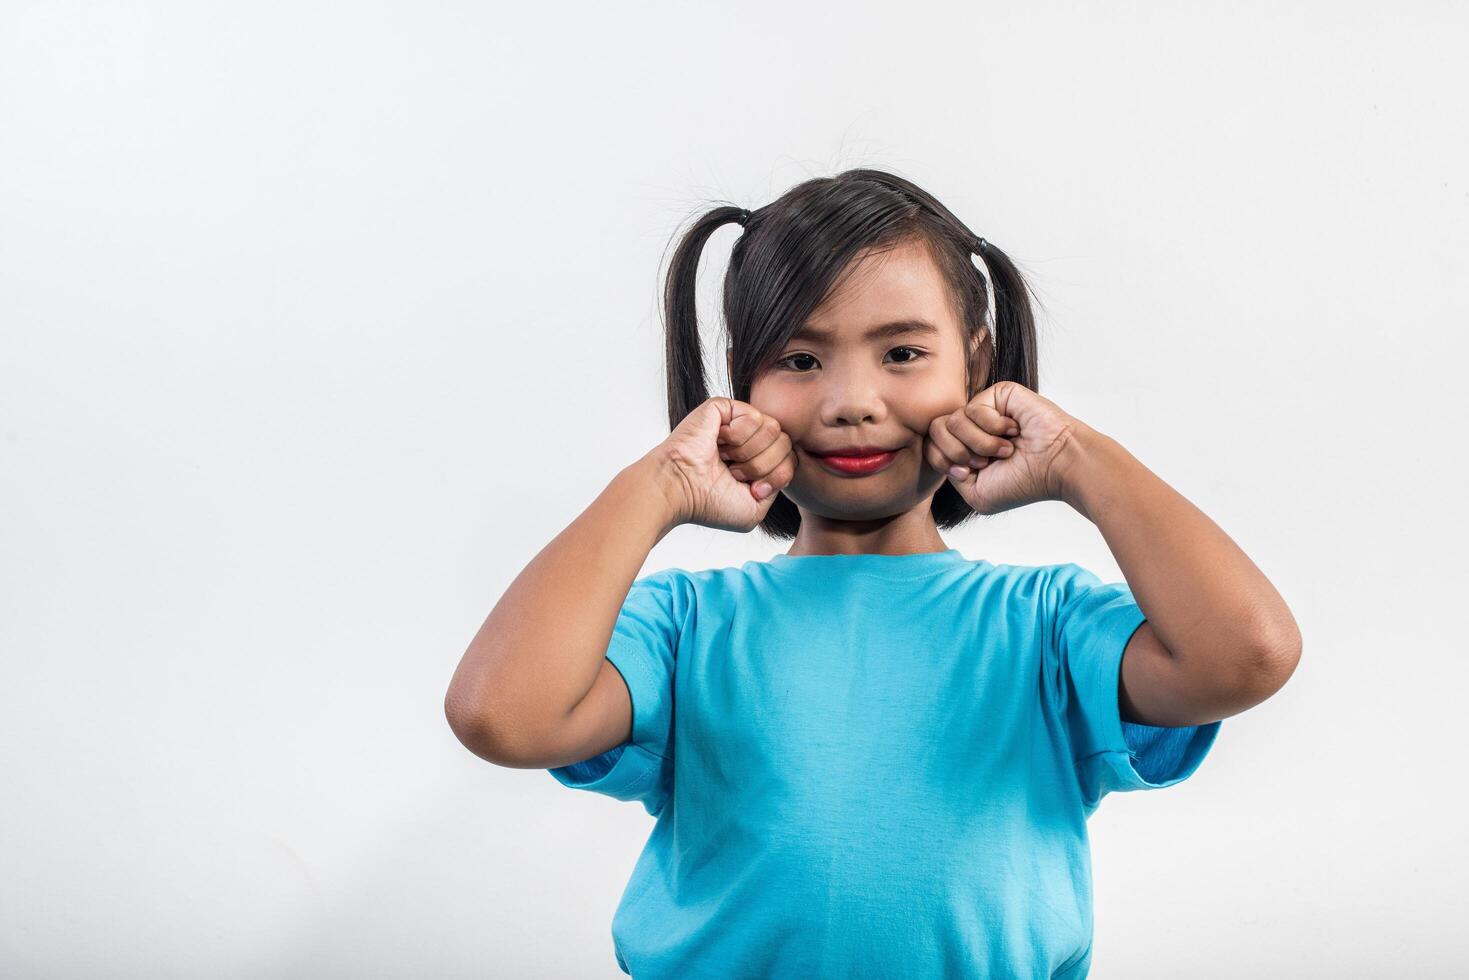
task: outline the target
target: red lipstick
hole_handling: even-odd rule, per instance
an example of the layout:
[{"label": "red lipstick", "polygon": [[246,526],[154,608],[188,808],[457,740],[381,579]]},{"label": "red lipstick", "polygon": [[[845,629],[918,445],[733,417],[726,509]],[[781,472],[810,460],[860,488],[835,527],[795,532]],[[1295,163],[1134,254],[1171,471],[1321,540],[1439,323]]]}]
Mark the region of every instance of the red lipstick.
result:
[{"label": "red lipstick", "polygon": [[859,446],[855,447],[842,447],[830,453],[812,452],[816,459],[829,469],[842,474],[861,476],[877,472],[888,466],[896,457],[897,450],[884,450],[879,447]]}]

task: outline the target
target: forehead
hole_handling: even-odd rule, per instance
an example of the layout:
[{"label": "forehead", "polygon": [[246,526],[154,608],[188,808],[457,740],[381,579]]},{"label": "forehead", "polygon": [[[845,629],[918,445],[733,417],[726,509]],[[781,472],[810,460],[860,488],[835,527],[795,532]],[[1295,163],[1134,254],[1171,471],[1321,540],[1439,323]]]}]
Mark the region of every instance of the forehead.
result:
[{"label": "forehead", "polygon": [[952,307],[948,287],[926,244],[920,241],[906,241],[884,252],[867,251],[859,254],[840,278],[839,284],[812,313],[805,326],[794,337],[813,340],[817,335],[860,341],[873,327],[904,323],[933,325],[942,333],[958,329],[958,320]]}]

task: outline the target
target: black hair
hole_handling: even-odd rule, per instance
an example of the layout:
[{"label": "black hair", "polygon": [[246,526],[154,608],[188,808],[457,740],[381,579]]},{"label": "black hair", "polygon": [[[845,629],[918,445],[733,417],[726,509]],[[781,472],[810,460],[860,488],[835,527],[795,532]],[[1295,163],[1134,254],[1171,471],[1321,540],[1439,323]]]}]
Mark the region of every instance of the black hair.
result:
[{"label": "black hair", "polygon": [[[844,269],[865,249],[882,250],[913,239],[927,243],[955,299],[966,343],[985,327],[990,313],[986,277],[970,258],[977,253],[990,271],[995,301],[992,335],[983,340],[991,353],[989,378],[974,378],[983,346],[965,363],[969,395],[1005,379],[1038,391],[1036,338],[1030,287],[1010,258],[990,242],[977,236],[935,198],[906,179],[875,169],[849,169],[835,176],[805,180],[768,205],[752,211],[730,205],[718,205],[697,218],[678,243],[669,266],[663,298],[670,431],[709,397],[696,313],[695,290],[697,267],[706,241],[716,229],[733,221],[745,226],[733,249],[723,285],[723,314],[727,332],[731,397],[747,402],[753,382],[838,283]],[[931,512],[938,528],[953,528],[975,513],[946,480],[933,496]],[[794,539],[800,524],[799,509],[781,492],[758,527],[775,538]]]}]

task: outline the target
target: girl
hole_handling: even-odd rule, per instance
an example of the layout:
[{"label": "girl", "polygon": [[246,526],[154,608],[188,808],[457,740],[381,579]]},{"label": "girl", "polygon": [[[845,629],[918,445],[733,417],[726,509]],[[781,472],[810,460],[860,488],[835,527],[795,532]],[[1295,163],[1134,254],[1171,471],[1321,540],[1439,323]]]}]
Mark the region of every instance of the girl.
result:
[{"label": "girl", "polygon": [[[691,228],[674,254],[665,297],[670,437],[627,468],[512,583],[464,654],[445,701],[450,725],[469,750],[501,766],[548,769],[562,784],[640,803],[657,819],[611,923],[617,963],[637,980],[713,978],[1085,977],[1092,959],[1092,886],[1086,821],[1107,792],[1174,786],[1197,769],[1226,718],[1270,697],[1294,671],[1302,642],[1291,614],[1268,580],[1216,525],[1113,440],[1039,395],[1035,335],[1025,282],[1011,261],[914,184],[882,171],[855,170],[801,184],[759,211],[715,207]],[[1098,526],[1127,581],[1108,585],[1078,565],[1018,566],[964,558],[938,531],[1038,500],[1064,500]],[[732,397],[708,397],[695,317],[694,280],[701,248],[714,229],[736,219],[743,227],[723,290]],[[768,561],[696,572],[673,568],[635,578],[656,542],[683,523],[789,539],[790,549]]]}]

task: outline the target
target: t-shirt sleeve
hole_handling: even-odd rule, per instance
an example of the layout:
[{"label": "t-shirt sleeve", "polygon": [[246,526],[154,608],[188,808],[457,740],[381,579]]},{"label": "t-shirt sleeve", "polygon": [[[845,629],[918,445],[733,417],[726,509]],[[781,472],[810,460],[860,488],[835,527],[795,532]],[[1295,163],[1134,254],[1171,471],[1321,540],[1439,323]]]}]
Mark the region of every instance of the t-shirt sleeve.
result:
[{"label": "t-shirt sleeve", "polygon": [[548,770],[562,785],[599,793],[621,800],[641,802],[650,815],[657,816],[671,794],[673,773],[673,680],[679,636],[689,601],[675,569],[653,573],[633,582],[619,613],[605,656],[620,674],[629,691],[633,720],[630,740],[599,755]]},{"label": "t-shirt sleeve", "polygon": [[1120,702],[1120,671],[1126,644],[1146,618],[1126,583],[1103,583],[1096,575],[1074,564],[1053,566],[1044,591],[1045,628],[1042,647],[1046,686],[1053,705],[1063,719],[1086,813],[1089,817],[1108,792],[1163,788],[1183,781],[1197,769],[1217,737],[1222,721],[1195,726],[1159,727],[1122,721]]}]

